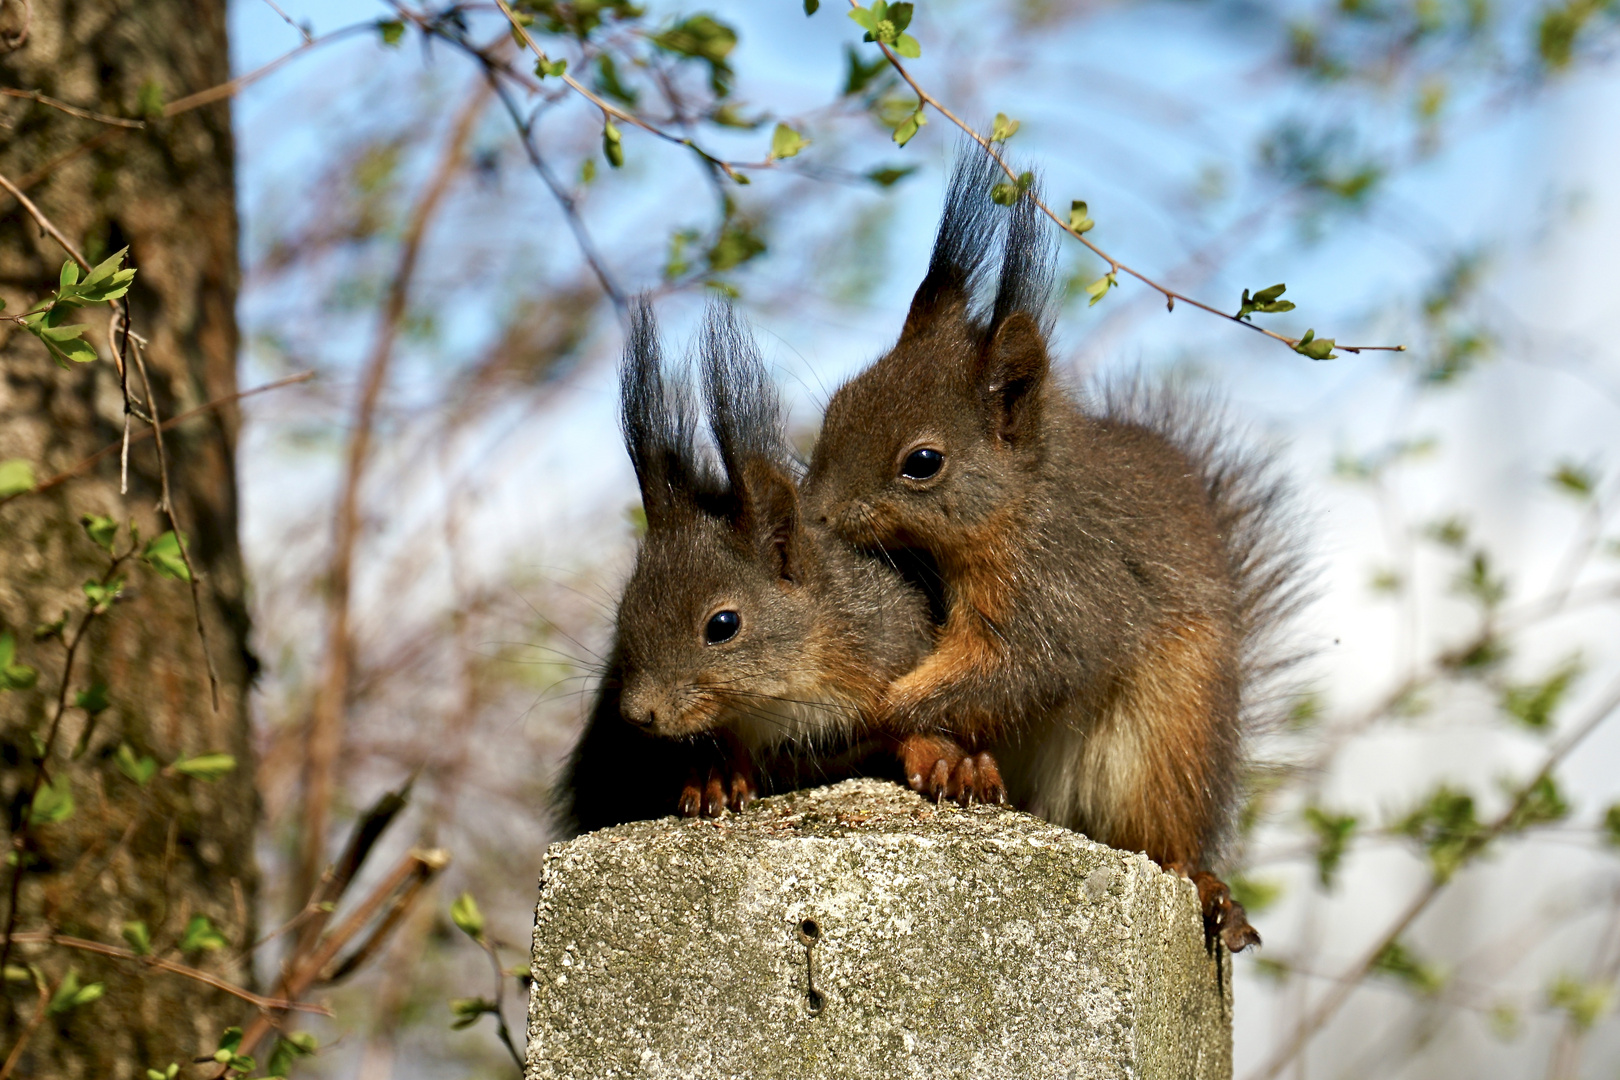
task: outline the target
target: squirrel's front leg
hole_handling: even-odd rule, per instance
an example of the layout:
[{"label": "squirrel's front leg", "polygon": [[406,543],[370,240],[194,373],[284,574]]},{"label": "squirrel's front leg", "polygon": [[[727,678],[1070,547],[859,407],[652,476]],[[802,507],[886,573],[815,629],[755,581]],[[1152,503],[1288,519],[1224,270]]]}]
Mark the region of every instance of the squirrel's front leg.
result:
[{"label": "squirrel's front leg", "polygon": [[1217,936],[1233,954],[1262,943],[1260,935],[1248,921],[1243,905],[1231,897],[1229,887],[1212,873],[1205,871],[1189,871],[1183,863],[1169,863],[1164,868],[1190,878],[1197,889],[1204,920],[1206,948],[1213,948]]},{"label": "squirrel's front leg", "polygon": [[722,730],[716,734],[717,743],[712,754],[697,753],[694,757],[678,800],[678,814],[684,817],[718,817],[727,808],[740,813],[758,797],[758,786],[751,755],[739,739],[729,731]]}]

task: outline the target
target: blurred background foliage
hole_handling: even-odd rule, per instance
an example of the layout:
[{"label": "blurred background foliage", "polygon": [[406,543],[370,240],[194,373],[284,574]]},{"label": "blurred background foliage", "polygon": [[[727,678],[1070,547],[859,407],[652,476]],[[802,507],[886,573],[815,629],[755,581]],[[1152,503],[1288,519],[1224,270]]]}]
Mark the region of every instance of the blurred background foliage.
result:
[{"label": "blurred background foliage", "polygon": [[[917,82],[983,132],[998,113],[1018,123],[1008,154],[1038,174],[1052,206],[1085,199],[1098,246],[1174,289],[1235,313],[1242,293],[1286,281],[1295,310],[1253,316],[1280,334],[1409,347],[1317,361],[1120,277],[1094,304],[1108,263],[1065,238],[1058,352],[1072,380],[1133,369],[1224,395],[1258,441],[1285,455],[1307,508],[1299,532],[1321,566],[1321,598],[1293,631],[1312,653],[1289,727],[1262,742],[1236,880],[1267,945],[1236,962],[1238,1075],[1612,1076],[1620,1057],[1620,722],[1619,316],[1611,251],[1620,239],[1620,7],[1611,0],[923,0],[909,16]],[[829,389],[891,341],[924,264],[955,134],[895,73],[840,5],[517,0],[510,7],[545,60],[526,50],[497,5],[232,0],[233,70],[245,74],[297,52],[237,94],[243,387],[313,369],[317,378],[249,401],[239,464],[259,678],[255,698],[265,926],[303,908],[322,862],[381,794],[411,786],[384,848],[445,848],[454,861],[311,1027],[323,1050],[296,1065],[313,1076],[511,1075],[490,1011],[522,1034],[521,978],[552,777],[583,717],[635,537],[635,488],[614,427],[613,377],[624,297],[652,292],[671,340],[682,340],[710,292],[736,297],[756,325],[807,447]],[[489,959],[514,973],[494,999]]]}]

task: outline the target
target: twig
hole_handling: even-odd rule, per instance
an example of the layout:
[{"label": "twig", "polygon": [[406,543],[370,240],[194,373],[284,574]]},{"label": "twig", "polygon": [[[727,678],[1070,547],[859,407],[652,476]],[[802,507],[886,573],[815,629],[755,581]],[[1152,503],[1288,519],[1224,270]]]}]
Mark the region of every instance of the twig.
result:
[{"label": "twig", "polygon": [[[3,941],[0,945],[0,973],[10,958],[19,908],[21,883],[27,860],[25,848],[32,821],[32,810],[48,774],[47,763],[52,753],[66,707],[66,701],[76,655],[91,623],[103,611],[103,604],[92,604],[81,619],[70,640],[66,641],[66,653],[53,716],[42,750],[35,762],[35,768],[26,799],[21,805],[19,822],[11,838],[10,846],[13,857]],[[114,556],[98,583],[105,587],[112,582],[120,565],[135,552],[133,548],[122,556]]]},{"label": "twig", "polygon": [[11,97],[31,101],[76,117],[122,128],[139,129],[145,126],[143,121],[112,116],[71,105],[48,96],[37,90],[26,90],[8,87],[0,87],[0,94]]},{"label": "twig", "polygon": [[34,1033],[47,1014],[52,994],[43,980],[37,980],[36,984],[39,1000],[36,1012],[22,1031],[0,1070],[0,1080],[7,1080],[18,1062],[24,1049]]},{"label": "twig", "polygon": [[490,959],[494,970],[495,990],[495,1015],[498,1035],[518,1069],[520,1077],[524,1075],[526,1066],[523,1056],[517,1048],[504,1016],[504,997],[505,973],[501,967],[498,954],[493,944],[481,936],[477,940],[478,945],[486,952]]},{"label": "twig", "polygon": [[202,970],[155,956],[139,954],[130,949],[52,932],[27,932],[14,935],[14,941],[25,944],[49,944],[140,963],[152,968],[174,974],[208,985],[264,1010],[301,1011],[327,1016],[333,1015],[327,1007],[284,999],[261,996]]},{"label": "twig", "polygon": [[288,25],[299,32],[306,44],[312,44],[314,40],[309,30],[298,24],[273,0],[264,0]]},{"label": "twig", "polygon": [[456,119],[437,168],[415,206],[407,226],[371,352],[363,368],[361,392],[356,404],[344,476],[335,515],[333,551],[328,572],[328,616],[325,669],[310,712],[304,774],[301,859],[295,895],[312,895],[324,862],[325,832],[337,758],[341,748],[343,716],[349,689],[351,651],[349,609],[354,551],[360,531],[359,492],[367,466],[377,407],[390,369],[399,325],[405,314],[423,238],[429,224],[463,165],[466,147],[490,96],[489,86],[481,80]]},{"label": "twig", "polygon": [[[1335,980],[1334,988],[1322,1002],[1303,1019],[1287,1042],[1262,1066],[1251,1075],[1250,1080],[1273,1080],[1304,1049],[1316,1032],[1334,1016],[1378,961],[1454,878],[1432,878],[1363,956]],[[1509,828],[1527,803],[1537,785],[1544,781],[1565,758],[1620,707],[1620,683],[1616,683],[1592,712],[1551,749],[1537,773],[1521,787],[1516,798],[1487,828],[1473,838],[1464,856],[1465,860],[1477,854]]]},{"label": "twig", "polygon": [[77,249],[26,195],[4,175],[0,173],[0,186],[10,193],[34,219],[41,229],[50,235],[74,260],[84,271],[89,271],[91,266]]},{"label": "twig", "polygon": [[[1293,350],[1302,340],[1275,332],[1170,288],[1114,257],[1071,226],[1032,191],[1025,195],[1061,230],[1071,236],[1108,264],[1110,273],[1124,272],[1163,295],[1170,310],[1179,301],[1285,344]],[[996,149],[992,141],[975,130],[919,84],[888,45],[876,42],[893,68],[918,96],[920,106],[931,106],[980,146],[1010,180],[1017,182],[1018,174]],[[1352,353],[1367,351],[1406,351],[1406,345],[1384,346],[1334,344],[1336,349]],[[860,8],[859,0],[848,0],[852,8]],[[505,9],[504,0],[496,0]]]},{"label": "twig", "polygon": [[[445,851],[435,850],[410,850],[399,864],[310,954],[284,975],[278,984],[278,991],[286,999],[296,1001],[321,980],[321,976],[342,948],[359,933],[390,898],[403,889],[413,895],[448,864],[449,856]],[[250,1055],[261,1040],[278,1024],[277,1009],[257,1017],[247,1029],[239,1048],[241,1054]],[[226,1076],[229,1067],[223,1067],[215,1076],[217,1080]]]},{"label": "twig", "polygon": [[[193,564],[181,527],[175,512],[171,495],[168,464],[157,403],[143,356],[143,349],[137,344],[132,353],[135,365],[142,379],[148,413],[147,419],[153,434],[157,454],[160,485],[159,509],[164,515],[175,535],[179,552],[187,571],[197,632],[204,657],[210,689],[212,706],[216,713],[219,709],[219,683],[202,608],[200,575]],[[126,321],[126,343],[128,337]]]},{"label": "twig", "polygon": [[[109,455],[122,449],[126,451],[129,444],[152,438],[152,428],[147,428],[120,441],[108,445],[68,469],[37,484],[29,490],[0,497],[0,506],[15,499],[49,490],[83,473]],[[163,421],[160,427],[165,431],[199,415],[256,395],[313,379],[317,374],[313,371],[306,371],[273,382],[220,397]]]},{"label": "twig", "polygon": [[367,21],[338,29],[317,37],[306,39],[305,43],[254,70],[223,83],[180,98],[163,107],[162,116],[166,119],[220,100],[231,97],[247,86],[270,74],[296,57],[314,48],[360,32],[375,31],[376,21]]}]

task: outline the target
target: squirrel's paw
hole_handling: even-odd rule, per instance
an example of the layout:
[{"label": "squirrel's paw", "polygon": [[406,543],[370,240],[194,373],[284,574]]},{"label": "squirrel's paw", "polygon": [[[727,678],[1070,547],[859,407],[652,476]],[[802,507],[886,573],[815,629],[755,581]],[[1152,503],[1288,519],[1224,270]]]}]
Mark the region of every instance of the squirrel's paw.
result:
[{"label": "squirrel's paw", "polygon": [[1211,947],[1217,935],[1232,953],[1239,952],[1250,946],[1261,945],[1261,937],[1249,923],[1243,906],[1231,897],[1228,886],[1209,872],[1198,872],[1190,876],[1197,888],[1204,917],[1206,944]]},{"label": "squirrel's paw", "polygon": [[1006,801],[1005,787],[995,761],[989,753],[970,754],[953,740],[942,736],[910,735],[902,742],[900,755],[908,783],[912,789],[937,802],[950,799],[966,807],[975,801],[1000,805]]},{"label": "squirrel's paw", "polygon": [[758,797],[757,787],[751,772],[744,766],[730,762],[710,766],[706,769],[693,768],[679,796],[678,813],[684,817],[718,817],[725,810],[742,811]]}]

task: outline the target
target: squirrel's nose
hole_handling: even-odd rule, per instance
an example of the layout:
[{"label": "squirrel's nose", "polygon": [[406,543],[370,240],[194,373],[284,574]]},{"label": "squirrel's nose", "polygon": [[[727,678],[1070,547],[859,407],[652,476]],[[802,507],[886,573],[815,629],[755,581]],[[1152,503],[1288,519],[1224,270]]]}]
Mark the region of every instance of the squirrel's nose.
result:
[{"label": "squirrel's nose", "polygon": [[626,689],[621,695],[620,710],[625,720],[634,726],[642,728],[652,728],[658,723],[660,708],[664,703],[661,696],[651,688],[644,686],[635,686]]}]

